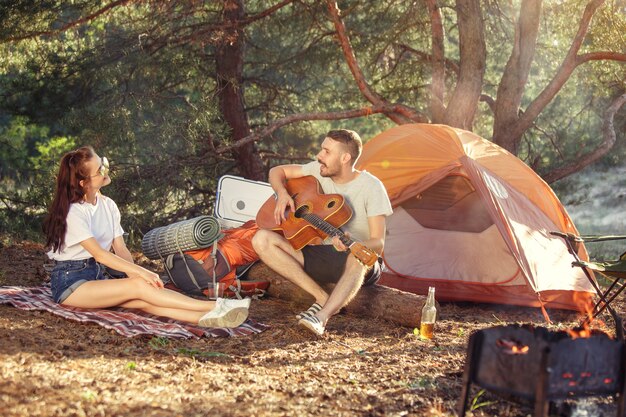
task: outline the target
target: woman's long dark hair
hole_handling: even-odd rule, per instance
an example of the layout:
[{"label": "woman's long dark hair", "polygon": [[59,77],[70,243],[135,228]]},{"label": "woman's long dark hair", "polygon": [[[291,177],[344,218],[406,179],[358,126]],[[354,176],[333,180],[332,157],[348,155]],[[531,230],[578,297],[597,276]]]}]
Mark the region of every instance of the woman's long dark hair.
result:
[{"label": "woman's long dark hair", "polygon": [[46,237],[46,248],[51,249],[55,252],[60,251],[65,242],[65,236],[67,229],[67,217],[69,210],[71,204],[83,200],[85,194],[84,189],[80,184],[80,180],[89,180],[90,174],[85,166],[86,162],[94,156],[94,151],[90,146],[85,146],[64,155],[60,162],[60,166],[56,181],[56,188],[54,198],[51,205],[49,207],[48,214],[43,223],[43,230]]}]

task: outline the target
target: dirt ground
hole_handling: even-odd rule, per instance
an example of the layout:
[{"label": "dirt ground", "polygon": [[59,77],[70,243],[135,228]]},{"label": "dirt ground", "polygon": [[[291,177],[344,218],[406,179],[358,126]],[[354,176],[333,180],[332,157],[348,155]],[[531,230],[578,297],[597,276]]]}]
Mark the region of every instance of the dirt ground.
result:
[{"label": "dirt ground", "polygon": [[[248,337],[193,340],[170,340],[159,338],[126,338],[96,325],[69,321],[46,312],[21,310],[0,304],[0,415],[5,416],[415,416],[453,416],[462,387],[465,352],[469,335],[475,330],[508,323],[530,323],[546,325],[538,309],[507,306],[441,303],[435,340],[426,342],[420,341],[413,331],[381,320],[364,319],[341,313],[329,323],[327,334],[321,340],[298,327],[294,317],[295,307],[284,301],[269,298],[253,302],[250,317],[271,326],[266,332]],[[46,258],[41,245],[29,242],[15,242],[5,239],[0,242],[0,285],[38,285],[46,278],[42,265]],[[532,416],[532,407],[506,401],[490,393],[472,389],[473,416]],[[571,328],[579,320],[575,313],[552,311],[553,329]],[[589,406],[598,408],[586,416],[615,415],[615,407],[611,401],[600,399]],[[564,405],[556,415],[566,415]],[[622,302],[619,307],[622,314],[625,310]]]}]

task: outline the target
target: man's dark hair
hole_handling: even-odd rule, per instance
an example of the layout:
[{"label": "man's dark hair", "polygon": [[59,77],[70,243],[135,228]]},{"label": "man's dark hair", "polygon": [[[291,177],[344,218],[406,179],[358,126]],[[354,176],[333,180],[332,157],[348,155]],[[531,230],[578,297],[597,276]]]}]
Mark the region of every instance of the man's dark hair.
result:
[{"label": "man's dark hair", "polygon": [[356,161],[360,155],[362,150],[362,141],[358,133],[352,130],[342,129],[328,131],[326,136],[336,141],[338,141],[346,145],[348,149],[348,153],[350,154],[352,159],[352,164]]}]

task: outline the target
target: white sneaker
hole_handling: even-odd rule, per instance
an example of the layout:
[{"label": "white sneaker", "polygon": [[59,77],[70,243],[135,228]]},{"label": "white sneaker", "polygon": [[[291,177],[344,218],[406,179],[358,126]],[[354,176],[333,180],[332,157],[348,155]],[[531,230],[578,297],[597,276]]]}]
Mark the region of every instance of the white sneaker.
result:
[{"label": "white sneaker", "polygon": [[246,298],[242,299],[221,299],[224,305],[229,307],[232,308],[243,308],[241,307],[248,309],[251,303],[251,298]]},{"label": "white sneaker", "polygon": [[325,331],[325,327],[322,323],[317,316],[314,315],[310,316],[305,316],[297,322],[304,327],[318,336],[322,336]]},{"label": "white sneaker", "polygon": [[243,323],[248,318],[248,308],[250,304],[250,299],[238,300],[229,300],[221,298],[217,298],[214,309],[210,311],[200,318],[198,325],[204,327],[217,328],[221,327],[232,328],[237,327]]}]

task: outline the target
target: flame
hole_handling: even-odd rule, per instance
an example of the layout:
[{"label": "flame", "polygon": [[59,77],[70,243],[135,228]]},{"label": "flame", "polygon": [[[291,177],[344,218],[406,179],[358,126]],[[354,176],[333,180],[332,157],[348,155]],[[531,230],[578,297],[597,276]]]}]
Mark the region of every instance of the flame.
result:
[{"label": "flame", "polygon": [[572,339],[583,338],[590,338],[591,336],[591,331],[589,327],[589,324],[585,321],[583,324],[583,328],[581,329],[568,329],[567,332]]},{"label": "flame", "polygon": [[572,339],[583,338],[591,338],[591,324],[594,320],[593,314],[594,310],[592,301],[588,294],[580,292],[574,292],[573,299],[579,310],[585,317],[581,324],[582,328],[566,330]]},{"label": "flame", "polygon": [[503,352],[507,354],[514,355],[526,354],[529,350],[529,346],[523,344],[519,341],[511,339],[505,339],[503,338],[496,341],[496,345],[501,348]]},{"label": "flame", "polygon": [[528,352],[529,350],[529,346],[523,346],[521,347],[513,346],[512,349],[511,349],[514,354],[524,354]]},{"label": "flame", "polygon": [[580,313],[584,315],[586,318],[585,322],[590,324],[593,320],[594,305],[591,297],[586,293],[576,291],[573,294],[573,300],[577,307]]}]

